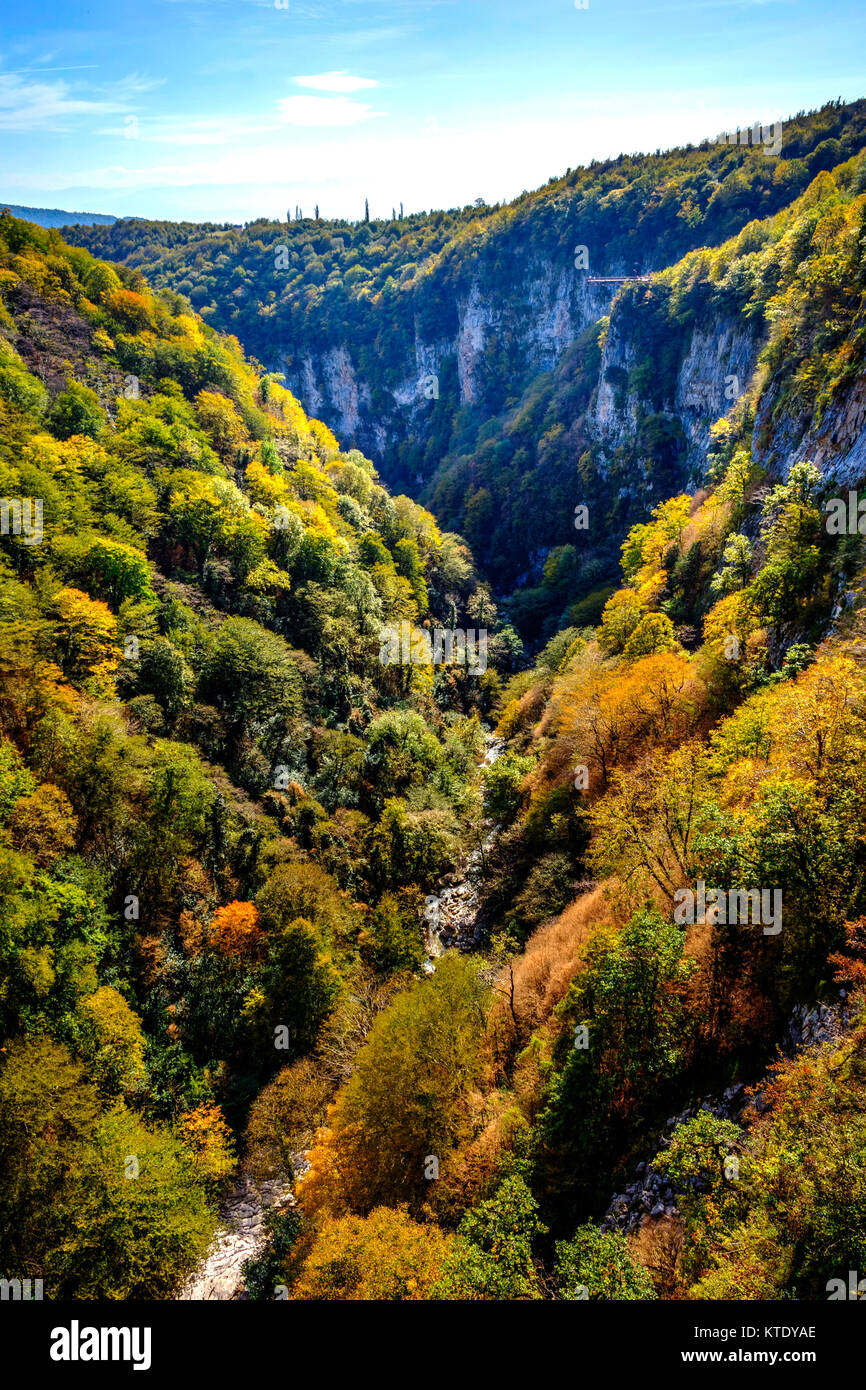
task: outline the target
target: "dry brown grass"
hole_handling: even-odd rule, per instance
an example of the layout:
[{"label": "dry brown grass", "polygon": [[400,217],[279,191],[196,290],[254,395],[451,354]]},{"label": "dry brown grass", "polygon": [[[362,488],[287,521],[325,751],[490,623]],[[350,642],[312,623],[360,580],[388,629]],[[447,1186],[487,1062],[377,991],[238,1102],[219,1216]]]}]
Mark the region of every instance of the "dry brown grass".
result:
[{"label": "dry brown grass", "polygon": [[702,489],[693,500],[689,520],[683,529],[680,541],[680,551],[685,556],[692,545],[700,541],[710,549],[719,549],[723,539],[729,529],[732,509],[730,503],[721,503],[713,502],[707,507],[703,506],[711,495]]},{"label": "dry brown grass", "polygon": [[496,736],[510,740],[521,734],[528,738],[546,710],[552,682],[551,677],[538,681],[518,699],[510,701],[502,715],[496,729]]},{"label": "dry brown grass", "polygon": [[[523,782],[521,791],[530,792],[533,800],[554,786],[574,783],[575,765],[579,761],[574,738],[564,737],[554,739],[544,748],[542,757],[534,769],[529,772]],[[598,781],[598,777],[592,777],[593,784]],[[597,788],[593,785],[592,790]]]},{"label": "dry brown grass", "polygon": [[517,1145],[519,1133],[527,1130],[528,1122],[510,1091],[494,1091],[485,1096],[477,1094],[467,1098],[472,1137],[447,1156],[438,1182],[431,1184],[429,1209],[444,1226],[455,1226],[465,1210],[492,1195],[502,1176],[504,1161]]},{"label": "dry brown grass", "polygon": [[[582,965],[582,951],[594,926],[601,923],[612,924],[613,916],[605,890],[601,886],[575,899],[558,917],[536,929],[526,946],[524,953],[501,972],[497,982],[499,998],[494,1008],[495,1024],[517,1033],[516,1042],[523,1042],[530,1033],[547,1021],[563,998]],[[513,982],[513,1013],[511,1002]]]}]

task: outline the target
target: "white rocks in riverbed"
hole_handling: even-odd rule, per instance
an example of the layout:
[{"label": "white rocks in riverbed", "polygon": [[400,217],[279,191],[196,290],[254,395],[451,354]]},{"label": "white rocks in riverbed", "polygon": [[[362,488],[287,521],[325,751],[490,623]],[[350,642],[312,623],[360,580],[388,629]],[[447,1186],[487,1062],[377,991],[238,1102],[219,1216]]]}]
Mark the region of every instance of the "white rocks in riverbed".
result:
[{"label": "white rocks in riverbed", "polygon": [[244,1174],[223,1204],[221,1211],[222,1223],[202,1264],[187,1280],[175,1296],[179,1300],[233,1300],[243,1293],[242,1267],[245,1261],[260,1253],[265,1244],[266,1234],[263,1217],[267,1208],[293,1205],[290,1184],[273,1181],[256,1185]]}]

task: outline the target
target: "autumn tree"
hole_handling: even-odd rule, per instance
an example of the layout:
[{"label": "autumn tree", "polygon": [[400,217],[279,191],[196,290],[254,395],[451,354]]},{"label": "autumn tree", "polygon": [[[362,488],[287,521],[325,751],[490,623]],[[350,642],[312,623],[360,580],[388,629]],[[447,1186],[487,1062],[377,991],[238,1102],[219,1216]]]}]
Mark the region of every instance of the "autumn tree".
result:
[{"label": "autumn tree", "polygon": [[260,954],[263,946],[262,935],[258,910],[253,903],[234,901],[217,909],[211,923],[217,949],[226,955],[243,960],[255,960]]},{"label": "autumn tree", "polygon": [[53,605],[56,621],[56,647],[63,673],[76,683],[90,682],[97,693],[110,696],[113,690],[113,681],[119,662],[120,654],[116,644],[116,621],[107,605],[74,588],[63,588],[54,595]]},{"label": "autumn tree", "polygon": [[367,1216],[324,1217],[316,1233],[314,1242],[291,1289],[290,1298],[300,1300],[416,1301],[432,1298],[455,1239],[431,1224],[419,1224],[404,1211],[379,1206]]},{"label": "autumn tree", "polygon": [[218,1104],[206,1104],[189,1111],[180,1117],[177,1126],[177,1132],[183,1143],[193,1154],[195,1168],[206,1181],[210,1192],[217,1193],[235,1167],[232,1135]]},{"label": "autumn tree", "polygon": [[208,435],[221,459],[225,460],[232,457],[246,437],[246,429],[233,402],[229,398],[215,391],[201,390],[195,398],[196,415],[202,427]]},{"label": "autumn tree", "polygon": [[686,744],[667,756],[659,749],[633,768],[615,770],[609,791],[593,807],[589,814],[593,835],[590,857],[598,870],[632,884],[636,894],[656,891],[671,903],[676,889],[691,881],[696,860],[696,837],[706,822],[711,789],[702,744]]},{"label": "autumn tree", "polygon": [[298,1187],[304,1209],[367,1213],[383,1201],[405,1201],[416,1210],[426,1196],[425,1160],[431,1156],[442,1163],[467,1128],[467,1093],[480,1083],[486,1069],[483,1048],[486,991],[480,980],[478,963],[452,955],[441,960],[434,975],[399,996],[374,1024],[366,1044],[358,1054],[352,1076],[341,1091],[310,1153],[310,1167]]},{"label": "autumn tree", "polygon": [[99,988],[82,1001],[80,1011],[82,1022],[81,1049],[91,1077],[101,1095],[111,1098],[121,1094],[131,1099],[144,1088],[147,1077],[145,1065],[145,1043],[140,1020],[117,990],[107,985]]},{"label": "autumn tree", "polygon": [[15,847],[24,853],[29,854],[40,867],[45,867],[55,858],[71,850],[75,844],[78,822],[68,797],[60,788],[44,782],[31,793],[18,800],[10,816],[10,829]]},{"label": "autumn tree", "polygon": [[251,1107],[246,1134],[247,1163],[258,1178],[292,1177],[294,1173],[292,1155],[308,1148],[314,1134],[324,1119],[326,1108],[332,1096],[332,1086],[320,1059],[303,1058],[281,1069],[259,1094]]}]

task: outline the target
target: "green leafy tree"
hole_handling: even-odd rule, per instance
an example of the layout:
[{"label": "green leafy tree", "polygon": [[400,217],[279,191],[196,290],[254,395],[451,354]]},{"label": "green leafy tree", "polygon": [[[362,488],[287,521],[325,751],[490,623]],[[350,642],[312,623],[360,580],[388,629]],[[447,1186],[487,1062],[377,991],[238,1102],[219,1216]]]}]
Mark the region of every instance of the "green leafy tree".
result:
[{"label": "green leafy tree", "polygon": [[331,1011],[340,989],[340,979],[334,966],[324,951],[312,923],[299,917],[290,924],[272,941],[267,959],[244,1006],[244,1014],[257,1046],[267,1047],[277,1061],[286,1052],[274,1053],[276,1029],[286,1028],[289,1055],[302,1054],[312,1046],[325,1019]]},{"label": "green leafy tree", "polygon": [[556,1286],[560,1298],[571,1300],[581,1298],[620,1301],[652,1300],[656,1297],[649,1271],[630,1255],[625,1237],[619,1232],[603,1233],[590,1223],[577,1230],[571,1240],[557,1243],[555,1269]]},{"label": "green leafy tree", "polygon": [[72,380],[65,390],[58,394],[48,412],[48,424],[56,438],[64,440],[77,434],[99,440],[105,428],[105,415],[97,396],[91,389]]},{"label": "green leafy tree", "polygon": [[516,1173],[502,1181],[493,1197],[467,1212],[460,1222],[453,1251],[446,1259],[446,1268],[436,1291],[438,1297],[457,1299],[514,1300],[538,1299],[542,1296],[538,1273],[533,1257],[533,1245],[547,1230],[538,1217],[538,1206],[524,1179]]},{"label": "green leafy tree", "polygon": [[552,1188],[566,1204],[585,1199],[593,1190],[593,1173],[610,1158],[627,1125],[634,1134],[647,1117],[662,1107],[683,1061],[688,1025],[683,988],[695,967],[684,955],[682,931],[648,908],[636,914],[622,930],[596,929],[586,949],[586,967],[572,984],[561,1010],[568,1023],[568,1055],[552,1079],[547,1107],[539,1121],[539,1139],[548,1152],[547,1167]]},{"label": "green leafy tree", "polygon": [[220,709],[230,729],[237,735],[245,733],[277,734],[302,713],[302,682],[292,651],[282,639],[250,619],[231,616],[220,625],[204,667],[201,684],[203,695]]}]

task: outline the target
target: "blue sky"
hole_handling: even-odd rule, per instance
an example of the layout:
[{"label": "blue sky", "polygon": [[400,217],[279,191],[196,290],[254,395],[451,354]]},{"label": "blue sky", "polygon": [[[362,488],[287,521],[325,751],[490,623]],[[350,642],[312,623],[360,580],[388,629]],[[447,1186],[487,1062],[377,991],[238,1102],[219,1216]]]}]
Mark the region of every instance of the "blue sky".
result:
[{"label": "blue sky", "polygon": [[155,217],[243,221],[262,215],[284,217],[288,207],[355,219],[369,196],[372,215],[386,215],[402,201],[406,211],[509,198],[591,158],[687,143],[757,120],[767,123],[839,96],[849,100],[866,94],[866,30],[861,0],[595,0],[580,10],[571,0],[101,0],[4,0],[0,37],[0,197],[15,203]]}]

